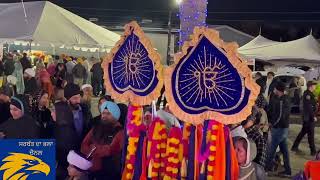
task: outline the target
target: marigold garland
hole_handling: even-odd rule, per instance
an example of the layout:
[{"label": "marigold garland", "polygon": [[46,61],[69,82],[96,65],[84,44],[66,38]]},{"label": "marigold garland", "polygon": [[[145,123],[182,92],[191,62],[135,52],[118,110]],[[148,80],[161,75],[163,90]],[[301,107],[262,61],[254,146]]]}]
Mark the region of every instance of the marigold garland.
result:
[{"label": "marigold garland", "polygon": [[189,145],[189,139],[191,132],[191,128],[192,124],[190,123],[185,122],[183,128],[182,136],[183,152],[183,157],[181,165],[181,169],[180,173],[181,179],[183,179],[187,178],[187,164]]},{"label": "marigold garland", "polygon": [[172,127],[170,130],[169,135],[167,142],[167,149],[166,154],[167,158],[166,163],[166,169],[165,173],[164,180],[170,180],[177,179],[182,159],[183,153],[183,147],[181,143],[182,139],[182,133],[180,128],[176,127]]},{"label": "marigold garland", "polygon": [[157,179],[164,176],[164,167],[165,169],[164,159],[166,155],[166,144],[167,136],[166,127],[164,122],[158,118],[154,119],[149,128],[147,138],[148,136],[147,154],[148,174],[148,178],[155,179]]},{"label": "marigold garland", "polygon": [[145,125],[142,122],[142,116],[143,110],[141,106],[136,106],[130,105],[128,109],[128,120],[127,124],[128,142],[127,150],[126,161],[124,172],[122,178],[122,180],[130,180],[133,178],[134,174],[134,166],[136,159],[137,144],[138,144],[140,133],[141,131],[145,131],[146,129]]},{"label": "marigold garland", "polygon": [[212,180],[214,177],[214,171],[216,163],[215,161],[216,157],[217,153],[216,155],[217,146],[216,148],[217,135],[218,131],[217,131],[219,127],[217,126],[222,126],[222,124],[216,122],[211,120],[208,126],[207,135],[207,143],[209,150],[207,166],[207,180]]}]

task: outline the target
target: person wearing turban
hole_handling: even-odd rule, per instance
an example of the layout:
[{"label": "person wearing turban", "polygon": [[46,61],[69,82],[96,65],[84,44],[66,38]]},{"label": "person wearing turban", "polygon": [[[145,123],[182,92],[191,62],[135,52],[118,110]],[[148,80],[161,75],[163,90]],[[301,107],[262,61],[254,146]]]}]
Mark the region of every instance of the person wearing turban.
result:
[{"label": "person wearing turban", "polygon": [[105,101],[100,107],[101,117],[100,121],[95,124],[86,137],[82,143],[81,148],[81,153],[88,154],[94,146],[96,149],[93,153],[92,159],[93,165],[90,170],[96,179],[120,179],[121,175],[120,174],[120,161],[121,151],[123,147],[124,141],[124,133],[123,128],[119,122],[121,111],[119,107],[116,103],[109,101]]}]

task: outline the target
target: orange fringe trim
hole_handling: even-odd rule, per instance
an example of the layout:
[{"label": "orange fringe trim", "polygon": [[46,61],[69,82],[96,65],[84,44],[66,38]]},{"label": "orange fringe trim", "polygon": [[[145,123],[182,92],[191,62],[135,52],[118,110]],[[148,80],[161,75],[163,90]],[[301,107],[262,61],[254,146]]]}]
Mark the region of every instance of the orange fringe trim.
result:
[{"label": "orange fringe trim", "polygon": [[[161,64],[161,59],[160,55],[153,47],[150,40],[146,37],[143,31],[139,25],[134,20],[128,24],[125,25],[125,29],[124,33],[116,44],[108,54],[104,60],[102,64],[102,68],[104,69],[104,83],[108,93],[116,100],[122,102],[129,102],[134,103],[137,105],[147,105],[151,104],[152,100],[157,99],[160,95],[161,88],[163,87],[163,68]],[[138,37],[140,42],[144,46],[148,53],[149,58],[153,61],[155,69],[159,72],[157,73],[158,83],[156,87],[149,95],[145,96],[139,96],[135,94],[130,90],[127,91],[122,94],[120,94],[112,88],[108,71],[110,63],[113,61],[115,55],[120,48],[124,43],[126,39],[132,32]]]},{"label": "orange fringe trim", "polygon": [[[211,29],[203,27],[196,27],[192,36],[192,40],[185,42],[182,48],[182,51],[174,55],[175,63],[166,69],[165,72],[166,76],[165,77],[166,97],[170,105],[170,108],[175,116],[184,121],[195,125],[200,124],[205,120],[214,118],[217,121],[224,124],[235,124],[240,122],[247,118],[251,113],[252,108],[259,93],[260,88],[255,82],[252,78],[251,73],[252,73],[245,61],[241,59],[237,51],[238,46],[237,43],[227,43],[220,39],[218,31]],[[172,88],[171,84],[173,71],[176,67],[178,63],[183,57],[187,55],[187,51],[190,47],[195,48],[198,44],[202,36],[205,36],[209,41],[223,52],[225,52],[226,56],[232,65],[237,69],[239,74],[245,79],[245,86],[251,91],[249,99],[247,106],[243,108],[240,112],[230,115],[225,115],[218,112],[210,111],[206,111],[200,114],[189,114],[183,111],[176,103],[172,94]]]}]

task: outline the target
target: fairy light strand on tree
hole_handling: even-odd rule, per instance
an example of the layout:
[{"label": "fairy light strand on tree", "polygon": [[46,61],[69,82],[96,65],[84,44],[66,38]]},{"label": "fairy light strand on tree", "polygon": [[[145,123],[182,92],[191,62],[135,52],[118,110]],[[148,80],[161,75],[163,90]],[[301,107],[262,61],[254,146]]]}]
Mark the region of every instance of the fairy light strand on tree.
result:
[{"label": "fairy light strand on tree", "polygon": [[180,20],[180,38],[179,45],[182,45],[183,42],[190,39],[190,36],[193,32],[194,27],[199,26],[206,26],[207,8],[208,1],[206,0],[182,0],[179,7],[179,11],[180,13],[176,15],[179,16]]}]

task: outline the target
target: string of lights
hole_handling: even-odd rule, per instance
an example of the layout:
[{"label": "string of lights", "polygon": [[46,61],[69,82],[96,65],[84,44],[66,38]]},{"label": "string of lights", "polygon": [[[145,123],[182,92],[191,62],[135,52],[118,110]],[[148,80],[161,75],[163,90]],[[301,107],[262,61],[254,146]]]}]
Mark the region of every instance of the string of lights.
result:
[{"label": "string of lights", "polygon": [[207,8],[208,1],[206,0],[184,0],[180,2],[179,7],[179,12],[177,15],[180,19],[180,39],[178,43],[180,46],[185,41],[189,40],[190,36],[193,32],[194,27],[199,26],[206,26]]}]

